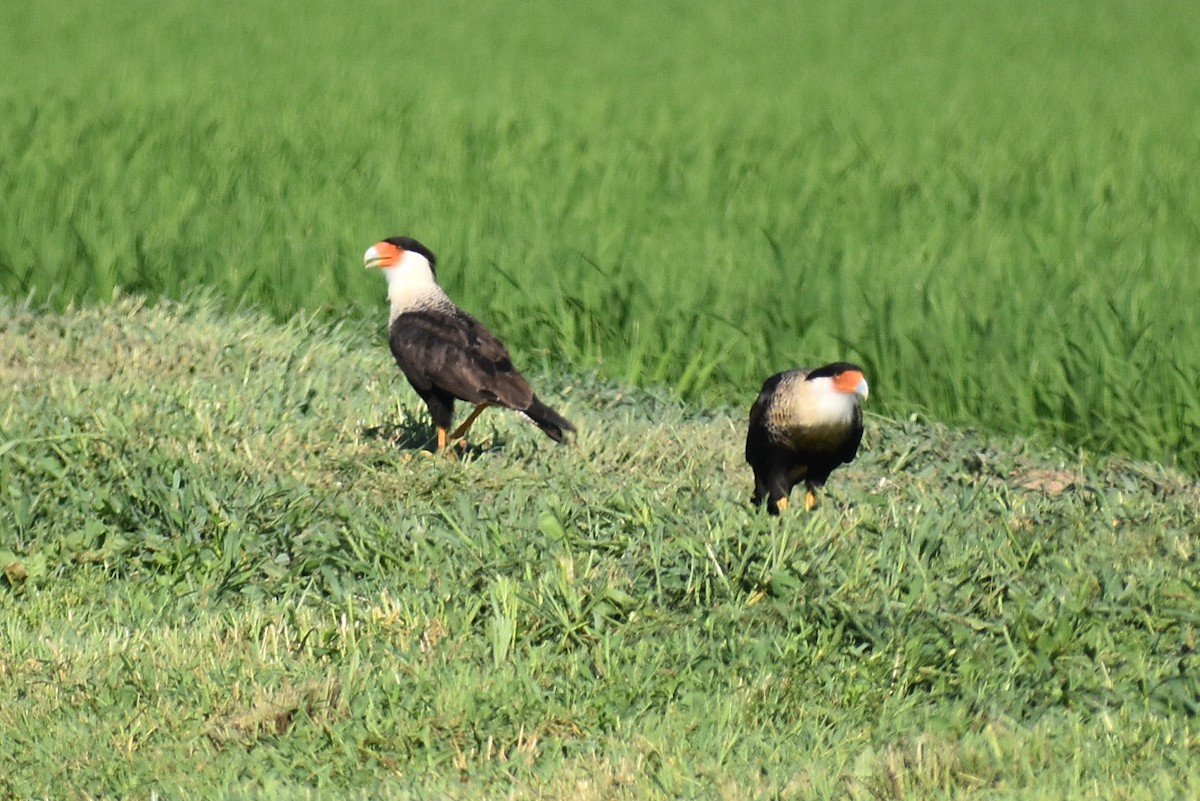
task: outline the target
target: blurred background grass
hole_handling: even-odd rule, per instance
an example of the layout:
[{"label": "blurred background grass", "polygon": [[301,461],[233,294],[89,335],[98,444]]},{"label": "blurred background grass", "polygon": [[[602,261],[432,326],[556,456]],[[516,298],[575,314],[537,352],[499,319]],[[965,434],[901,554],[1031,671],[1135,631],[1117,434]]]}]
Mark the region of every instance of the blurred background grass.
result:
[{"label": "blurred background grass", "polygon": [[448,291],[500,332],[522,362],[598,369],[617,380],[670,387],[687,400],[744,406],[765,374],[789,366],[847,357],[867,365],[876,411],[1037,433],[1073,445],[1200,467],[1200,393],[1196,386],[1200,142],[1199,18],[1188,3],[923,3],[882,8],[864,2],[607,4],[317,3],[216,3],[201,11],[186,3],[4,4],[0,16],[0,293],[58,307],[108,301],[117,287],[155,297],[211,287],[230,308],[251,303],[282,319],[298,313],[383,319],[383,288],[358,262],[363,248],[384,235],[414,234],[440,254]]}]

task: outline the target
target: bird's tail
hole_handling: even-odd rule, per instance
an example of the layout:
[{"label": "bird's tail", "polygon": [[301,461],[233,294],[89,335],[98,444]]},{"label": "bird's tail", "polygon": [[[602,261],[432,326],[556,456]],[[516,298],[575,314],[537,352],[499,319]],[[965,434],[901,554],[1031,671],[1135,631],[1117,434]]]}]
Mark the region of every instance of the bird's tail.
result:
[{"label": "bird's tail", "polygon": [[561,415],[534,396],[531,404],[524,412],[544,433],[557,442],[562,442],[566,432],[576,432],[575,427]]}]

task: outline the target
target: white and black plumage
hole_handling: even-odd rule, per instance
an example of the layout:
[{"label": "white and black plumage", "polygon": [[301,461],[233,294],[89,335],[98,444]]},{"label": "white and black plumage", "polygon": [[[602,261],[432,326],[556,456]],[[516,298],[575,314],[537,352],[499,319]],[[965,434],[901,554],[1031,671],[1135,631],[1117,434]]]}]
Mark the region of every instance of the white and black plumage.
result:
[{"label": "white and black plumage", "polygon": [[[516,410],[556,441],[561,442],[566,432],[576,431],[572,424],[540,400],[525,379],[515,368],[504,345],[476,319],[455,305],[435,281],[435,255],[417,240],[407,237],[392,237],[374,244],[363,256],[366,267],[380,269],[387,278],[390,304],[389,343],[396,363],[428,407],[437,431],[437,448],[442,450],[450,439],[462,438],[480,413],[491,404]],[[450,434],[455,399],[475,404],[475,409],[457,430]]]},{"label": "white and black plumage", "polygon": [[755,486],[752,502],[757,505],[765,501],[770,514],[778,514],[787,508],[791,489],[802,480],[806,483],[806,509],[812,509],[816,502],[815,490],[824,485],[833,470],[855,458],[863,433],[861,402],[868,397],[868,385],[861,367],[845,362],[837,362],[815,369],[795,369],[776,374],[766,380],[750,411],[744,456],[754,472]]}]

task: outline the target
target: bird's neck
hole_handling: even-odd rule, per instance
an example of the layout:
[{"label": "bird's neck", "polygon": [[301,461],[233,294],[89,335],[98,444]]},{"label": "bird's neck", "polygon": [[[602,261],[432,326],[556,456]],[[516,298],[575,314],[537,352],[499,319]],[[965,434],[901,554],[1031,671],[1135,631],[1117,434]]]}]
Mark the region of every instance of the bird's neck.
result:
[{"label": "bird's neck", "polygon": [[836,391],[829,378],[819,378],[808,381],[798,379],[781,386],[773,405],[778,416],[789,421],[789,425],[801,428],[841,428],[852,423],[857,405],[857,396]]},{"label": "bird's neck", "polygon": [[805,403],[812,421],[817,424],[840,426],[848,424],[852,421],[858,400],[855,395],[838,391],[830,378],[817,378],[800,385],[808,391],[808,397]]},{"label": "bird's neck", "polygon": [[424,260],[407,260],[394,267],[384,271],[388,282],[388,293],[391,309],[390,319],[394,319],[404,312],[452,305],[448,297],[436,282],[428,265]]}]

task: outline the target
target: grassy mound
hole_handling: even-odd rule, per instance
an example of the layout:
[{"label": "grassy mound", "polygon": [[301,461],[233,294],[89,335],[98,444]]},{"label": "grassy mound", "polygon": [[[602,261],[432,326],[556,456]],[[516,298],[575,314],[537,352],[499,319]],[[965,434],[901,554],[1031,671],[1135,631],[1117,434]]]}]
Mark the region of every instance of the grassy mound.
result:
[{"label": "grassy mound", "polygon": [[703,410],[578,374],[533,374],[535,386],[581,428],[575,443],[558,447],[512,415],[489,410],[463,459],[431,458],[418,449],[433,433],[375,329],[295,319],[282,327],[251,312],[223,317],[206,301],[148,307],[128,298],[104,307],[49,315],[10,305],[0,309],[0,556],[4,604],[0,757],[3,795],[75,797],[283,798],[321,796],[390,798],[961,797],[977,792],[1024,798],[1164,798],[1200,792],[1195,714],[1200,705],[1195,522],[1200,505],[1194,481],[1153,464],[1036,450],[1027,443],[869,415],[864,453],[834,477],[819,509],[773,521],[746,508],[751,479],[740,455],[744,408]]}]

